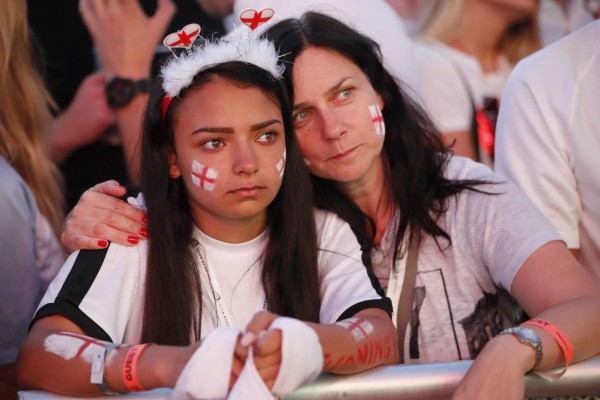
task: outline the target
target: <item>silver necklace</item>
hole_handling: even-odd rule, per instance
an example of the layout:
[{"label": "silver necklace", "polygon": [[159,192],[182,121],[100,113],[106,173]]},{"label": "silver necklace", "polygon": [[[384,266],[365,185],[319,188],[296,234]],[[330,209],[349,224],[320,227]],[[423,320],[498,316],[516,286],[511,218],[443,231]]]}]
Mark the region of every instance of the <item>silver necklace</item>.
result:
[{"label": "silver necklace", "polygon": [[[210,288],[215,306],[220,310],[224,321],[227,327],[230,327],[231,325],[227,317],[227,314],[221,300],[222,300],[221,296],[215,289],[212,282],[211,275],[208,268],[207,263],[204,258],[200,250],[201,245],[197,239],[193,239],[192,244],[202,264],[202,268],[207,278]],[[262,307],[263,311],[267,309],[267,301],[265,297]],[[250,267],[252,267],[253,263]]]}]

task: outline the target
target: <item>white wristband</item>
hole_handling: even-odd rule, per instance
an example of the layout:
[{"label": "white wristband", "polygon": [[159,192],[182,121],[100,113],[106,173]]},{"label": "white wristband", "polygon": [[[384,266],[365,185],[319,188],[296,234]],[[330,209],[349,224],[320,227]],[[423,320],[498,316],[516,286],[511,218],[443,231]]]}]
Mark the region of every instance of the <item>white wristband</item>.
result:
[{"label": "white wristband", "polygon": [[102,391],[107,394],[119,394],[109,387],[104,377],[105,363],[106,356],[113,350],[118,347],[118,345],[112,344],[107,344],[106,347],[99,347],[95,346],[92,350],[92,358],[90,379],[90,383],[94,384]]}]

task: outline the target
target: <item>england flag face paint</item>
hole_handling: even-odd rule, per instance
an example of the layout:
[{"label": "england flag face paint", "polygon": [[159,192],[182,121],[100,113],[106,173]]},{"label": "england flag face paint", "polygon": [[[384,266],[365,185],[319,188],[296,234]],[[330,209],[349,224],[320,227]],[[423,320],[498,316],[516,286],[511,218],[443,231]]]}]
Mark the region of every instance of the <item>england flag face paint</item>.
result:
[{"label": "england flag face paint", "polygon": [[278,163],[277,162],[276,168],[279,174],[279,177],[282,178],[285,170],[286,162],[286,150],[284,150],[284,151],[281,158]]},{"label": "england flag face paint", "polygon": [[205,165],[195,160],[194,160],[192,164],[192,169],[191,176],[193,184],[205,190],[210,191],[214,190],[217,177],[218,174],[216,170]]},{"label": "england flag face paint", "polygon": [[385,123],[382,114],[381,110],[378,104],[374,104],[369,106],[369,111],[371,115],[373,124],[375,129],[375,134],[385,136]]}]

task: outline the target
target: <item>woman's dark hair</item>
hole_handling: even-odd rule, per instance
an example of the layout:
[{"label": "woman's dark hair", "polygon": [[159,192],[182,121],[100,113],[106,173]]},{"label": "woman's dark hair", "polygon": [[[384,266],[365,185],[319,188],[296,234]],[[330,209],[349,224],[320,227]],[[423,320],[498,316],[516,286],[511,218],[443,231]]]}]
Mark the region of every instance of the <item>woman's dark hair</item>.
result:
[{"label": "woman's dark hair", "polygon": [[262,257],[262,280],[269,310],[275,313],[308,321],[319,322],[320,296],[317,262],[317,240],[312,206],[313,202],[310,178],[303,163],[294,133],[289,100],[284,84],[257,66],[241,62],[226,62],[197,73],[192,83],[173,100],[163,122],[160,110],[164,93],[160,76],[154,83],[146,110],[141,149],[141,184],[147,208],[149,241],[142,341],[176,345],[184,345],[200,339],[202,307],[201,283],[195,253],[192,247],[193,221],[183,180],[170,178],[167,151],[174,148],[173,117],[188,93],[200,88],[217,77],[228,80],[242,87],[257,87],[281,106],[284,124],[287,156],[282,185],[274,200],[267,208],[267,227],[268,243]]},{"label": "woman's dark hair", "polygon": [[[425,234],[433,235],[440,248],[439,236],[451,243],[450,236],[436,223],[447,209],[449,198],[465,189],[471,189],[484,182],[468,180],[449,180],[444,177],[444,170],[450,155],[433,123],[422,108],[406,95],[394,78],[382,65],[380,50],[377,43],[332,17],[313,12],[308,12],[298,19],[288,19],[278,23],[265,32],[265,36],[274,42],[286,67],[285,78],[289,94],[293,97],[293,86],[292,73],[295,59],[310,46],[333,50],[358,66],[369,80],[374,89],[382,98],[385,106],[382,113],[385,121],[386,131],[382,153],[387,166],[386,174],[396,206],[401,210],[400,219],[395,237],[394,261],[402,248],[405,234],[410,226],[410,238]],[[349,223],[361,244],[364,253],[369,254],[373,244],[375,222],[368,216],[348,197],[336,188],[333,181],[312,176],[317,206],[334,212]],[[372,264],[368,255],[362,259],[368,267]]]}]

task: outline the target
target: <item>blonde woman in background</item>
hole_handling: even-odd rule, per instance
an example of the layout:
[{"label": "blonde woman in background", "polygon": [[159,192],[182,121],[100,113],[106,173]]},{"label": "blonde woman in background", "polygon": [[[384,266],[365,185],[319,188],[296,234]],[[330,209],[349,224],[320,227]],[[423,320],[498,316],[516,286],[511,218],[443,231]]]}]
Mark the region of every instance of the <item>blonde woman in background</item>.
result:
[{"label": "blonde woman in background", "polygon": [[[64,253],[58,241],[64,218],[63,199],[60,174],[46,154],[58,159],[89,138],[101,133],[112,120],[111,115],[102,108],[104,78],[99,75],[89,76],[81,86],[75,100],[67,111],[55,120],[51,114],[54,104],[33,62],[31,54],[32,45],[27,20],[26,2],[21,0],[6,0],[3,4],[0,20],[0,125],[0,278],[2,285],[0,297],[0,398],[14,398],[16,394],[14,365],[19,347],[27,332],[27,328],[36,307],[50,282],[64,261]],[[46,138],[51,138],[52,144],[46,147]],[[86,113],[95,114],[87,119]]]},{"label": "blonde woman in background", "polygon": [[427,109],[441,131],[447,144],[454,143],[454,153],[478,160],[491,167],[493,163],[493,149],[495,122],[500,98],[505,82],[517,61],[540,48],[540,44],[537,17],[538,4],[537,0],[431,0],[425,12],[420,14],[418,37],[422,40],[430,43],[430,47],[448,61],[447,63],[431,63],[423,65],[423,83],[420,93]]}]

